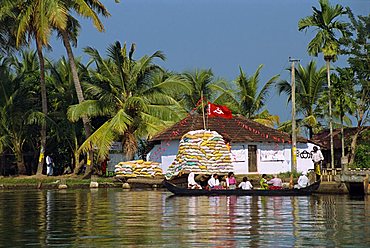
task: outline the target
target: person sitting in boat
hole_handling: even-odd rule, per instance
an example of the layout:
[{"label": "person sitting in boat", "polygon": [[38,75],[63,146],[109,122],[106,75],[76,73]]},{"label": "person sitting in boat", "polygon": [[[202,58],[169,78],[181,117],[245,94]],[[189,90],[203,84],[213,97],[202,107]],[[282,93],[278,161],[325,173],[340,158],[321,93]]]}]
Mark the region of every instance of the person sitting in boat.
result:
[{"label": "person sitting in boat", "polygon": [[220,183],[218,177],[217,173],[216,175],[215,173],[208,181],[208,185],[210,189],[219,189],[221,188]]},{"label": "person sitting in boat", "polygon": [[188,176],[188,188],[191,189],[202,189],[202,188],[195,180],[195,176],[194,172],[191,172]]},{"label": "person sitting in boat", "polygon": [[269,186],[267,182],[267,175],[265,174],[263,174],[261,179],[260,182],[261,189],[269,189]]},{"label": "person sitting in boat", "polygon": [[238,188],[240,188],[244,190],[251,190],[253,187],[251,183],[250,182],[247,177],[243,177],[243,181],[239,184]]},{"label": "person sitting in boat", "polygon": [[236,189],[237,185],[237,180],[236,182],[235,176],[233,172],[229,172],[227,177],[226,180],[226,188],[229,189]]},{"label": "person sitting in boat", "polygon": [[282,181],[278,176],[277,174],[274,174],[274,178],[268,181],[269,186],[270,185],[269,189],[274,190],[282,189]]},{"label": "person sitting in boat", "polygon": [[298,189],[307,187],[309,184],[309,180],[307,176],[307,172],[303,171],[305,172],[302,172],[302,174],[299,178],[298,180],[298,184],[293,187],[297,189]]}]

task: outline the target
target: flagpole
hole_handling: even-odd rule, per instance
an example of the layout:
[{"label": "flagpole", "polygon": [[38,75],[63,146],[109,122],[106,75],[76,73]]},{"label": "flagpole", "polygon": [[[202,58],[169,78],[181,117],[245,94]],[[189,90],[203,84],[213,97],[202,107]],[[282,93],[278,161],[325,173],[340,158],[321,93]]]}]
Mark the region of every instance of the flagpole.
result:
[{"label": "flagpole", "polygon": [[203,91],[202,89],[201,93],[201,97],[202,109],[203,123],[204,130],[206,130],[205,115],[204,106]]}]

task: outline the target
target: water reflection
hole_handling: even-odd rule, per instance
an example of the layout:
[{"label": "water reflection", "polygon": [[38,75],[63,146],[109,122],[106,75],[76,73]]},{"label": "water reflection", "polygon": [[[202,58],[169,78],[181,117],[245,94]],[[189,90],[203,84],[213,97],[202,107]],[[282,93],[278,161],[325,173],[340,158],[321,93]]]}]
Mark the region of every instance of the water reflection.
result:
[{"label": "water reflection", "polygon": [[259,247],[263,246],[284,247],[300,246],[365,247],[370,241],[370,201],[368,197],[361,201],[351,199],[347,196],[327,195],[304,197],[254,197],[250,196],[186,197],[169,197],[170,193],[159,191],[123,191],[119,189],[101,189],[97,190],[37,191],[22,192],[18,191],[0,191],[0,202],[2,207],[0,211],[0,247],[21,247],[25,246],[42,247],[64,246],[81,247],[138,247],[142,246],[183,247],[203,246],[222,247]]}]

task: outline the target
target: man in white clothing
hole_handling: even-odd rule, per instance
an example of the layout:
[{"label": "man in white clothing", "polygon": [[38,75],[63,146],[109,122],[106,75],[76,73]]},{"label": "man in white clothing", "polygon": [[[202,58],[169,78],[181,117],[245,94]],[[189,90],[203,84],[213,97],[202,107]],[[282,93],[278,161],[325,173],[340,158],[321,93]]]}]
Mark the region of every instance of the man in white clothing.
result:
[{"label": "man in white clothing", "polygon": [[307,173],[306,172],[302,172],[302,175],[300,176],[298,180],[298,184],[294,186],[296,187],[294,188],[298,188],[298,189],[307,187],[309,184],[309,180],[307,176],[306,177]]},{"label": "man in white clothing", "polygon": [[52,176],[53,174],[53,162],[50,156],[48,154],[45,159],[46,160],[47,172],[47,176]]},{"label": "man in white clothing", "polygon": [[208,185],[211,189],[216,187],[216,188],[220,186],[220,182],[219,181],[218,176],[219,175],[215,174],[208,180]]},{"label": "man in white clothing", "polygon": [[321,150],[319,150],[317,146],[315,146],[313,147],[312,156],[312,160],[314,164],[314,168],[316,175],[316,179],[317,181],[320,180],[321,174],[321,164],[324,159],[323,154],[322,156]]}]

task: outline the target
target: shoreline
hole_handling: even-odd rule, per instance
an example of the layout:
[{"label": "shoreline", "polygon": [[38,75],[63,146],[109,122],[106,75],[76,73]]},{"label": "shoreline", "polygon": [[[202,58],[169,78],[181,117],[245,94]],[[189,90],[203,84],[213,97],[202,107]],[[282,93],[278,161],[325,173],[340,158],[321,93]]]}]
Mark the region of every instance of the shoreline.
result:
[{"label": "shoreline", "polygon": [[[0,192],[3,190],[51,190],[49,189],[57,190],[66,189],[64,190],[75,189],[104,188],[143,189],[164,189],[162,184],[163,178],[129,178],[121,179],[114,177],[96,177],[92,179],[82,179],[82,177],[62,176],[46,177],[48,176],[29,176],[27,177],[0,177]],[[348,194],[348,191],[345,185],[337,182],[321,182],[320,188],[314,193],[321,194]],[[98,183],[97,187],[90,187],[90,182],[96,182]],[[60,188],[58,187],[63,184],[68,186],[65,188]],[[128,183],[129,187],[126,187]]]}]

